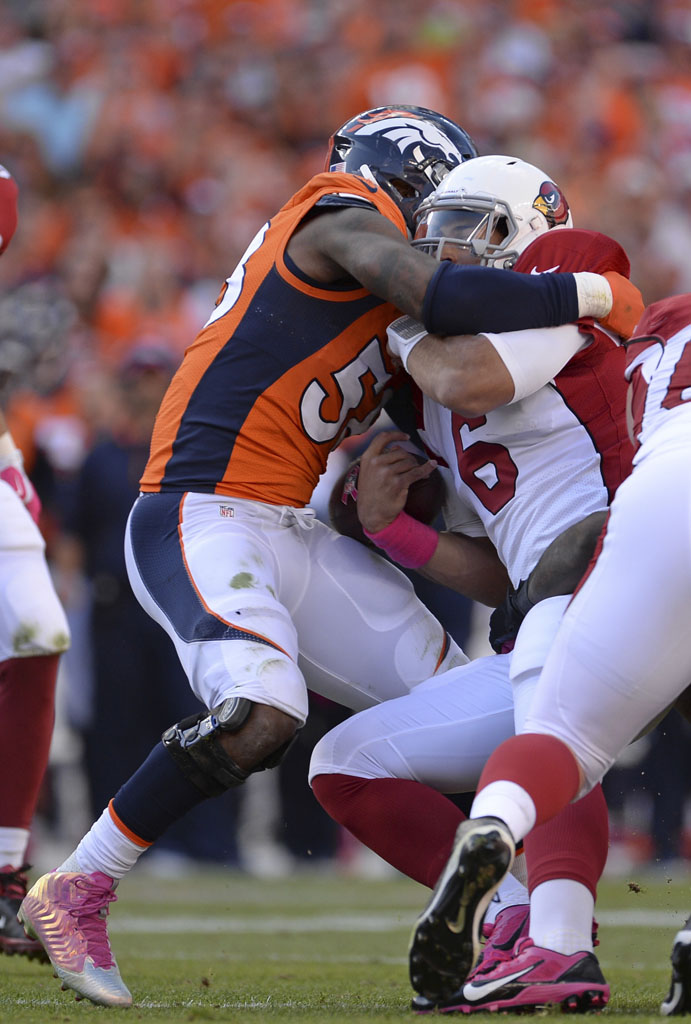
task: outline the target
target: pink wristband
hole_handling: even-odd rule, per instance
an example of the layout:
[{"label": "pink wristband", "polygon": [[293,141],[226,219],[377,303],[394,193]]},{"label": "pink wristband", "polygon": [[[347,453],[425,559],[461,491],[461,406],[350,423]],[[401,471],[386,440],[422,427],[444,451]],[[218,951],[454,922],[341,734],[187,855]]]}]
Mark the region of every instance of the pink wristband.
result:
[{"label": "pink wristband", "polygon": [[390,525],[375,533],[371,533],[364,528],[364,533],[394,561],[407,568],[419,568],[428,562],[436,550],[439,540],[439,534],[434,528],[419,521],[402,510]]}]

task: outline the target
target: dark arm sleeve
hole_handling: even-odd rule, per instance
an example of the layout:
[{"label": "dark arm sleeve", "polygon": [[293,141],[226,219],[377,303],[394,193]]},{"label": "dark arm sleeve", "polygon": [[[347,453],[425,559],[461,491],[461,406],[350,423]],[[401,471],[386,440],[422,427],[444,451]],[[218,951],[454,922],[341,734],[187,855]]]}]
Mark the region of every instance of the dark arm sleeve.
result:
[{"label": "dark arm sleeve", "polygon": [[576,321],[579,317],[576,284],[571,273],[546,273],[533,275],[477,266],[459,266],[447,261],[441,263],[428,285],[423,305],[423,322],[428,332],[441,335],[460,334],[475,334],[485,331],[499,332],[553,326]]}]

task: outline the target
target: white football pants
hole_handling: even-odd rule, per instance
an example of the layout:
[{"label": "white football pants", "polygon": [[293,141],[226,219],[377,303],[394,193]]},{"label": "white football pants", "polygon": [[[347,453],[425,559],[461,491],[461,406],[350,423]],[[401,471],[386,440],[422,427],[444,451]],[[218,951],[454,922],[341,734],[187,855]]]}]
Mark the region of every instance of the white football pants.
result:
[{"label": "white football pants", "polygon": [[198,493],[141,495],[130,512],[126,536],[126,558],[132,588],[143,607],[170,634],[195,695],[211,708],[233,694],[278,708],[303,723],[307,714],[307,688],[356,711],[405,694],[436,673],[468,660],[414,593],[411,583],[399,569],[361,544],[340,535],[315,518],[314,512]]},{"label": "white football pants", "polygon": [[628,743],[673,702],[691,681],[691,438],[670,439],[636,464],[632,475],[620,485],[613,503],[602,551],[594,568],[568,608],[547,659],[522,731],[553,734],[572,748],[586,776],[585,792],[601,779]]}]

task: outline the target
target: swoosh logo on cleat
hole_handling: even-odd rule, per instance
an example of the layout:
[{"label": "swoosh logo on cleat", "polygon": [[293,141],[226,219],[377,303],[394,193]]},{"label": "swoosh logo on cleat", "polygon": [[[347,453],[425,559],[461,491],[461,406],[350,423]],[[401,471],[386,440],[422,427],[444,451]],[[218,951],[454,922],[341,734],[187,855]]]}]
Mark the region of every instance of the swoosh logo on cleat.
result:
[{"label": "swoosh logo on cleat", "polygon": [[519,979],[534,970],[535,965],[530,965],[529,967],[486,983],[478,984],[474,982],[464,985],[463,990],[463,996],[469,1002],[477,1002],[492,994],[502,988],[506,985]]},{"label": "swoosh logo on cleat", "polygon": [[0,915],[0,929],[4,929],[7,923],[7,919],[6,915],[2,915],[1,917]]}]

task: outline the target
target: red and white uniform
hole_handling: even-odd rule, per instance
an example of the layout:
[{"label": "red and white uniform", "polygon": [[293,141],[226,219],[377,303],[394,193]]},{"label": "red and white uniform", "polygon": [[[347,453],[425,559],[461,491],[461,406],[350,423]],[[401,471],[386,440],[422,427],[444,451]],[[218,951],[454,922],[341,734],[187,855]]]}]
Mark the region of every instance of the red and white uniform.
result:
[{"label": "red and white uniform", "polygon": [[630,460],[629,445],[624,438],[623,417],[618,424],[609,398],[614,394],[622,412],[624,354],[604,332],[593,329],[590,341],[572,324],[551,331],[575,335],[574,347],[582,346],[565,368],[550,382],[529,397],[469,420],[425,397],[423,441],[447,466],[446,476],[450,495],[445,508],[446,529],[469,535],[490,537],[515,586],[527,577],[548,544],[570,526],[591,513],[606,508]]},{"label": "red and white uniform", "polygon": [[[19,871],[26,858],[29,833],[49,755],[54,719],[54,698],[59,659],[70,643],[69,627],[46,564],[44,540],[37,525],[41,503],[23,468],[22,457],[6,427],[4,416],[0,414],[0,708],[0,773],[8,782],[0,792],[0,863],[5,881],[11,868]],[[17,225],[17,185],[7,170],[0,165],[0,254],[10,242]],[[0,924],[0,948],[5,952],[35,954],[41,949],[38,943],[21,934],[21,928],[5,917]],[[3,896],[11,891],[3,887]]]},{"label": "red and white uniform", "polygon": [[[624,351],[608,334],[589,325],[549,329],[573,334],[572,357],[552,380],[547,375],[533,394],[470,421],[424,397],[422,439],[444,464],[451,491],[445,511],[447,529],[491,538],[514,583],[527,576],[548,544],[566,528],[607,505],[617,487],[630,468],[631,448],[625,425]],[[362,713],[342,723],[321,740],[313,754],[309,776],[337,773],[365,778],[387,777],[412,778],[448,793],[473,790],[486,759],[499,742],[514,733],[514,697],[509,677],[511,654],[482,658],[417,687],[410,695]],[[570,231],[547,232],[530,245],[519,261],[518,268],[622,270],[623,251],[617,244],[594,232]]]},{"label": "red and white uniform", "polygon": [[0,590],[0,662],[13,658],[59,653],[69,648],[69,630],[65,615],[56,593],[45,559],[45,544],[41,533],[18,494],[8,483],[0,478],[0,564],[2,568],[2,586]]},{"label": "red and white uniform", "polygon": [[691,680],[691,636],[687,625],[691,599],[691,307],[691,295],[680,295],[653,304],[646,310],[627,348],[627,376],[630,380],[632,425],[637,448],[633,472],[616,493],[599,557],[568,608],[545,666],[523,732],[552,734],[565,742],[578,758],[589,788],[603,776],[627,744],[681,694]]},{"label": "red and white uniform", "polygon": [[[23,471],[20,453],[14,450],[14,462],[0,455],[0,563],[2,578],[0,589],[0,665],[8,659],[60,653],[69,647],[69,631],[65,615],[54,588],[45,559],[45,543],[36,523],[40,504],[31,484]],[[5,167],[0,164],[0,255],[7,248],[17,227],[18,186]],[[2,421],[0,433],[14,449]]]}]

